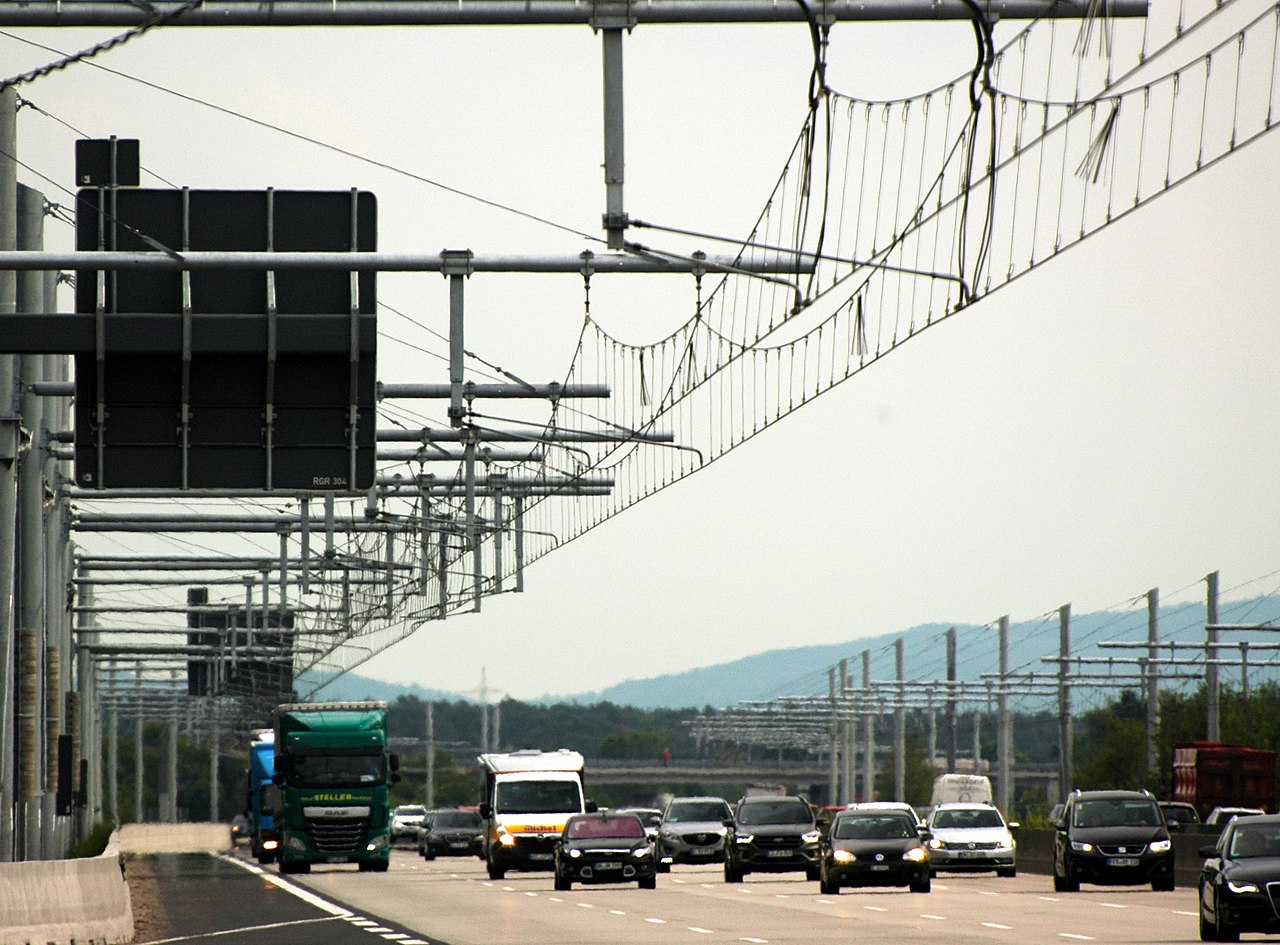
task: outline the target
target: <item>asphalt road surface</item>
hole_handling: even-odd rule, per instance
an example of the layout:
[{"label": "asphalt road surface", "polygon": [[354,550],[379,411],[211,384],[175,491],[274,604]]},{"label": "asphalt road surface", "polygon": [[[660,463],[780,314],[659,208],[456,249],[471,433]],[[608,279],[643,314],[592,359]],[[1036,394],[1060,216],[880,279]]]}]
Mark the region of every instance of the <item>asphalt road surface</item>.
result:
[{"label": "asphalt road surface", "polygon": [[[396,850],[388,873],[360,873],[352,866],[317,867],[307,876],[278,877],[274,867],[263,868],[243,857],[206,856],[209,867],[183,866],[186,879],[198,878],[210,891],[202,898],[187,897],[203,910],[200,921],[173,922],[173,940],[238,945],[305,942],[309,945],[611,945],[707,945],[725,943],[820,945],[887,945],[991,943],[1006,945],[1090,942],[1147,945],[1198,941],[1195,889],[1156,894],[1147,887],[1085,887],[1077,894],[1054,894],[1049,876],[1022,873],[1008,880],[988,874],[940,875],[927,895],[900,890],[844,890],[838,895],[823,895],[800,875],[751,875],[740,885],[724,884],[720,867],[679,866],[659,877],[657,890],[641,890],[634,884],[575,886],[570,892],[555,892],[550,873],[509,873],[503,881],[491,881],[477,858],[424,860],[407,850]],[[161,883],[166,899],[182,893],[177,876]],[[209,936],[214,917],[232,934]],[[281,895],[295,889],[310,898]]]}]

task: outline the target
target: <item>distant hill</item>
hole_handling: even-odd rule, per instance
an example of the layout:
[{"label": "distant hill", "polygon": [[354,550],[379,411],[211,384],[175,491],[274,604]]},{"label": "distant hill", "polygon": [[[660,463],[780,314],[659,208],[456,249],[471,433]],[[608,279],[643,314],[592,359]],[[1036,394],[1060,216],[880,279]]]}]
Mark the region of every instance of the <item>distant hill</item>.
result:
[{"label": "distant hill", "polygon": [[[862,652],[871,651],[871,676],[876,682],[895,678],[894,642],[902,636],[906,678],[930,680],[946,678],[945,634],[952,625],[957,628],[957,677],[972,682],[998,670],[998,634],[995,625],[928,623],[897,633],[888,633],[841,643],[777,649],[720,664],[644,679],[629,680],[597,691],[563,695],[549,694],[530,702],[594,704],[603,701],[640,708],[726,707],[747,700],[767,700],[788,695],[826,694],[828,668],[846,658],[848,675],[857,683],[862,679]],[[1144,606],[1122,612],[1106,611],[1071,616],[1072,656],[1124,659],[1145,655],[1146,650],[1099,648],[1102,641],[1146,642],[1147,620]],[[1059,652],[1059,621],[1056,612],[1040,619],[1010,623],[1009,665],[1011,672],[1056,675],[1058,664],[1042,660]],[[470,701],[470,696],[379,681],[347,672],[320,690],[322,699],[393,699],[402,694],[433,700]],[[1160,639],[1203,646],[1205,611],[1203,603],[1182,603],[1160,607]],[[1224,624],[1280,624],[1280,594],[1220,605],[1219,621]],[[1236,632],[1224,635],[1222,640],[1276,642],[1274,634]],[[1223,670],[1232,685],[1238,684],[1237,671]],[[1184,657],[1204,656],[1201,650],[1178,652]],[[1255,651],[1258,663],[1270,658]]]}]

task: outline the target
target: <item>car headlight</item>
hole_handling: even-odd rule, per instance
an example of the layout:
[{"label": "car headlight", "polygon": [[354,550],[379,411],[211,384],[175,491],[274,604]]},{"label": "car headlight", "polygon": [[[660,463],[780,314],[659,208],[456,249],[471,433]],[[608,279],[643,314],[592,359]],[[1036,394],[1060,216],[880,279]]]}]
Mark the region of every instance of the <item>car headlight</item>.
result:
[{"label": "car headlight", "polygon": [[736,842],[749,844],[755,839],[753,834],[737,832],[735,835]]},{"label": "car headlight", "polygon": [[803,834],[801,838],[802,842],[807,844],[818,843],[820,836],[820,832],[817,830],[812,830]]},{"label": "car headlight", "polygon": [[368,852],[373,852],[388,847],[388,836],[384,834],[379,834],[371,839],[366,848]]},{"label": "car headlight", "polygon": [[1167,840],[1157,840],[1150,843],[1149,850],[1153,853],[1164,853],[1169,851],[1172,846],[1171,841],[1166,839]]},{"label": "car headlight", "polygon": [[1094,848],[1093,844],[1086,842],[1071,841],[1072,850],[1076,852],[1089,853],[1093,852]]},{"label": "car headlight", "polygon": [[923,862],[927,860],[927,854],[924,848],[920,847],[914,847],[903,853],[903,859],[912,862]]},{"label": "car headlight", "polygon": [[575,848],[568,850],[568,854],[570,858],[580,858],[582,855],[582,850]]},{"label": "car headlight", "polygon": [[643,858],[649,856],[652,851],[652,847],[648,846],[646,846],[635,849],[632,854],[637,858]]},{"label": "car headlight", "polygon": [[307,848],[304,838],[295,834],[291,834],[287,836],[286,845],[289,849],[298,851],[305,852]]},{"label": "car headlight", "polygon": [[483,833],[478,833],[472,836],[472,840],[475,842],[479,842],[483,841],[484,837]]},{"label": "car headlight", "polygon": [[841,849],[832,850],[832,858],[835,862],[845,864],[851,863],[856,861],[856,855],[849,851]]},{"label": "car headlight", "polygon": [[928,846],[932,849],[937,850],[945,848],[945,842],[935,837],[931,837],[928,841]]},{"label": "car headlight", "polygon": [[1259,887],[1253,883],[1236,883],[1228,880],[1227,886],[1230,891],[1237,894],[1246,893],[1255,893],[1259,892]]}]

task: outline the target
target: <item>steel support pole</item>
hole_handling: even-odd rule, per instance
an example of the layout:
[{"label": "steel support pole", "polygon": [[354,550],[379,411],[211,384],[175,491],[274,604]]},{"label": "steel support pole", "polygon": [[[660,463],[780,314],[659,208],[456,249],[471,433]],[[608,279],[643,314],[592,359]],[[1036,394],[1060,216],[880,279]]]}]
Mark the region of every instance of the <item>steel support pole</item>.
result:
[{"label": "steel support pole", "polygon": [[140,660],[136,666],[135,689],[136,694],[134,760],[135,822],[140,824],[144,822],[144,796],[145,792],[144,769],[144,725],[142,691],[142,664]]},{"label": "steel support pole", "polygon": [[[16,480],[19,434],[14,393],[18,360],[12,355],[0,354],[0,587],[6,590],[0,594],[0,863],[17,859],[18,799],[14,752],[17,734],[15,653],[17,632],[13,596],[9,591],[15,584]],[[13,251],[16,246],[17,190],[16,169],[16,135],[17,91],[12,86],[0,92],[0,251]],[[16,309],[16,272],[0,269],[0,318],[14,316]]]},{"label": "steel support pole", "polygon": [[905,741],[906,711],[903,702],[903,690],[902,685],[905,681],[904,640],[900,635],[895,641],[895,673],[898,684],[897,691],[897,703],[894,712],[894,800],[901,802],[905,801]]},{"label": "steel support pole", "polygon": [[958,745],[958,727],[956,687],[957,683],[957,629],[953,626],[946,632],[946,670],[948,683],[946,701],[947,752],[946,759],[946,772],[956,772]]},{"label": "steel support pole", "polygon": [[[842,721],[842,775],[841,779],[844,785],[844,803],[850,803],[858,801],[856,756],[857,744],[856,721],[849,712],[845,710]],[[839,660],[839,691],[843,702],[848,706],[848,693],[850,678],[847,658]]]},{"label": "steel support pole", "polygon": [[833,666],[828,669],[830,724],[828,747],[829,751],[828,786],[828,794],[827,803],[833,805],[841,803],[843,787],[839,774],[841,757],[840,744],[840,727],[837,696],[837,668]]},{"label": "steel support pole", "polygon": [[1074,777],[1073,766],[1073,735],[1072,702],[1069,661],[1071,654],[1070,634],[1071,604],[1064,604],[1059,609],[1060,636],[1058,693],[1059,697],[1059,799],[1064,801],[1072,789]]},{"label": "steel support pole", "polygon": [[623,29],[618,27],[600,29],[602,40],[604,147],[604,168],[606,191],[606,209],[604,220],[608,248],[615,251],[624,248],[627,219],[624,204],[624,100]]},{"label": "steel support pole", "polygon": [[1147,592],[1148,628],[1148,662],[1146,668],[1146,770],[1150,778],[1159,778],[1157,742],[1160,717],[1159,698],[1160,689],[1159,682],[1160,637],[1159,628],[1159,592],[1156,587]]},{"label": "steel support pole", "polygon": [[426,775],[426,788],[425,804],[429,810],[435,806],[435,744],[434,721],[434,704],[429,698],[426,704],[425,759]]},{"label": "steel support pole", "polygon": [[1220,686],[1218,660],[1218,602],[1219,572],[1215,571],[1206,576],[1206,643],[1205,662],[1206,740],[1215,742],[1220,741]]},{"label": "steel support pole", "polygon": [[[863,780],[863,800],[872,801],[876,799],[875,790],[876,769],[875,748],[875,716],[869,705],[863,710],[863,761],[864,765]],[[864,650],[861,655],[862,663],[862,685],[864,692],[870,693],[871,687],[871,650]]]},{"label": "steel support pole", "polygon": [[1008,706],[1009,640],[1009,619],[1006,614],[999,619],[999,666],[1000,686],[997,703],[998,709],[998,742],[997,755],[999,771],[999,806],[1006,816],[1011,814],[1011,803],[1014,796],[1012,781],[1012,721]]}]

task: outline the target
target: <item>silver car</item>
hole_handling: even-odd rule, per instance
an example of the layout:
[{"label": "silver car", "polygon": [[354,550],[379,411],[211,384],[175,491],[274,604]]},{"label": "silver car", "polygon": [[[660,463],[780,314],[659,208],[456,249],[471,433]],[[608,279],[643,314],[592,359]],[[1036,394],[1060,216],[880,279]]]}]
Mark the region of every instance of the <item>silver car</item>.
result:
[{"label": "silver car", "polygon": [[724,822],[732,817],[732,812],[726,800],[715,796],[675,797],[666,804],[658,829],[657,844],[658,872],[669,872],[673,863],[719,863],[724,861],[726,828]]},{"label": "silver car", "polygon": [[936,806],[929,816],[927,844],[932,871],[994,871],[1001,877],[1016,876],[1016,843],[1011,831],[1018,823],[1007,824],[994,806],[984,803],[947,803]]}]

